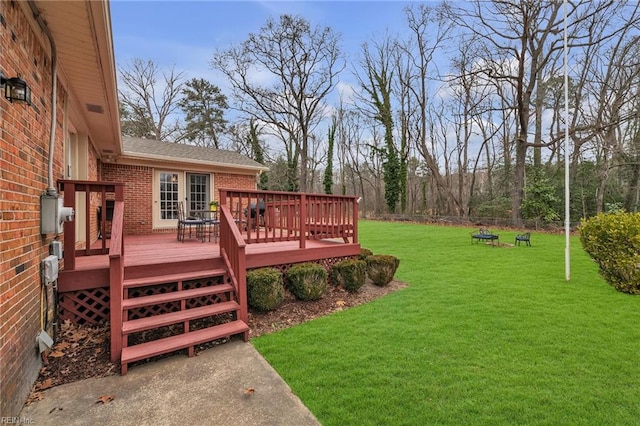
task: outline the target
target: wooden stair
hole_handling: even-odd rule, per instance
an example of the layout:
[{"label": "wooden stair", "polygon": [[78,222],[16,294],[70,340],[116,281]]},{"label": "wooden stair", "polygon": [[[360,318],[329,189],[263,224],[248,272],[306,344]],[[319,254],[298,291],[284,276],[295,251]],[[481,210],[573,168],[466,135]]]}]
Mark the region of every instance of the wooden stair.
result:
[{"label": "wooden stair", "polygon": [[[240,306],[227,270],[222,268],[152,276],[144,276],[124,280],[123,284],[122,319],[122,350],[120,358],[122,376],[127,373],[128,364],[144,359],[188,348],[189,357],[194,355],[194,346],[215,340],[241,334],[248,338],[248,325],[239,318]],[[182,329],[180,333],[129,346],[129,338],[135,333],[143,333],[175,325]],[[209,318],[214,325],[203,324],[207,327],[191,331],[192,321]]]}]

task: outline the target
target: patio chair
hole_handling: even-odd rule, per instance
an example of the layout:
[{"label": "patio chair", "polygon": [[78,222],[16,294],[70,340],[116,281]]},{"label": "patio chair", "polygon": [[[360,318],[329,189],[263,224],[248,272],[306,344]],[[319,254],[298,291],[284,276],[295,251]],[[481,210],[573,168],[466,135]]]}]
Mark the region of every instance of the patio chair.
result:
[{"label": "patio chair", "polygon": [[528,232],[525,233],[516,235],[515,239],[515,243],[516,245],[520,245],[521,242],[525,242],[526,246],[531,246],[530,239],[530,233]]},{"label": "patio chair", "polygon": [[177,240],[184,242],[185,237],[187,228],[189,232],[189,238],[193,237],[192,236],[192,228],[195,227],[195,234],[196,238],[201,239],[204,243],[204,230],[205,220],[202,219],[186,217],[185,213],[184,202],[178,202],[178,219]]}]

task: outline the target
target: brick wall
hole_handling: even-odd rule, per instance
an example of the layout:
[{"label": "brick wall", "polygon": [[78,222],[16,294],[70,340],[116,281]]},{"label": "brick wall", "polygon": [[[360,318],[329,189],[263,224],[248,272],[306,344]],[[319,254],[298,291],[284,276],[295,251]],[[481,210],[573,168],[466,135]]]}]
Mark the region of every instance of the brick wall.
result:
[{"label": "brick wall", "polygon": [[244,190],[256,190],[257,187],[255,175],[246,175],[222,173],[216,173],[214,178],[215,182],[215,192],[216,200],[219,196],[218,191],[219,188]]},{"label": "brick wall", "polygon": [[[2,70],[6,77],[22,76],[32,90],[32,106],[10,102],[0,95],[0,251],[2,255],[0,262],[0,417],[17,416],[39,371],[40,359],[35,347],[35,339],[40,327],[40,262],[48,253],[51,236],[45,238],[40,235],[40,196],[49,185],[48,178],[49,133],[51,104],[51,79],[49,53],[39,43],[20,5],[16,2],[0,1],[0,13],[4,19],[0,27],[0,45],[2,49]],[[54,163],[54,180],[63,176],[63,133],[65,88],[58,85],[56,137]]]},{"label": "brick wall", "polygon": [[101,165],[102,173],[102,180],[109,182],[125,182],[124,193],[125,210],[124,217],[124,225],[125,235],[143,235],[152,233],[152,191],[153,171],[152,167],[125,165],[110,163],[104,163]]}]

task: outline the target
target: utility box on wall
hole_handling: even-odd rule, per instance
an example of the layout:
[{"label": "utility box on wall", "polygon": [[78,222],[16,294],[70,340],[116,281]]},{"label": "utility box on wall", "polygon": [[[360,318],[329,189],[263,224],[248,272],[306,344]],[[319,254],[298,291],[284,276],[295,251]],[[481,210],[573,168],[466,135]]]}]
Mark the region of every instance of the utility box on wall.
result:
[{"label": "utility box on wall", "polygon": [[74,212],[72,207],[63,207],[63,199],[56,195],[44,194],[41,197],[41,234],[59,234],[63,232],[63,221],[72,221],[74,217]]}]

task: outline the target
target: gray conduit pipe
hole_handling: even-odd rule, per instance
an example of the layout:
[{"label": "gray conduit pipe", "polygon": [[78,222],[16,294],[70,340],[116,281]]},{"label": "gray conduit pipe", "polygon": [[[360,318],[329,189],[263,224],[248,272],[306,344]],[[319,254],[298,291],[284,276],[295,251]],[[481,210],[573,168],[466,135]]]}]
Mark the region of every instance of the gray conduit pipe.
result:
[{"label": "gray conduit pipe", "polygon": [[27,0],[32,11],[34,18],[49,40],[51,49],[51,70],[52,76],[51,89],[51,119],[48,162],[48,182],[47,195],[56,195],[57,191],[54,182],[53,171],[55,147],[55,133],[56,125],[57,103],[57,52],[54,40],[50,30],[45,22],[39,9],[34,0]]}]

